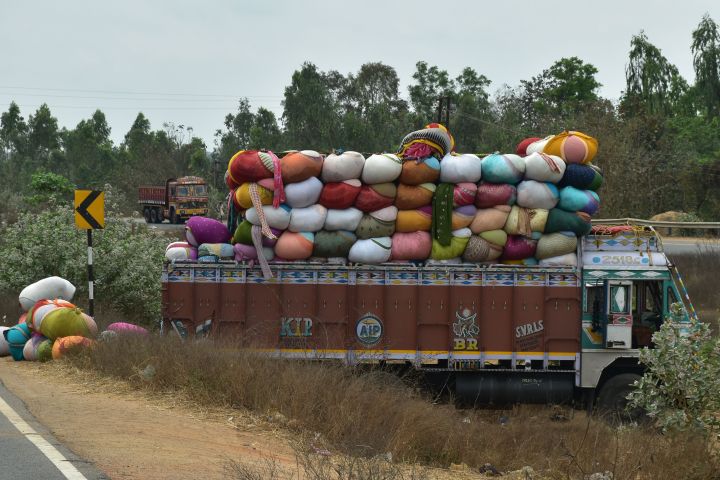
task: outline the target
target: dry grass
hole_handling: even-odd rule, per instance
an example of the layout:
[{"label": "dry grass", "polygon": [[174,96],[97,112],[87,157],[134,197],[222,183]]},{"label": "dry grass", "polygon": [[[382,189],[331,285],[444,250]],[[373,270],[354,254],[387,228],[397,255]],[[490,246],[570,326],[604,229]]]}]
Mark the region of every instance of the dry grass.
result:
[{"label": "dry grass", "polygon": [[717,478],[720,474],[718,466],[708,460],[706,444],[702,439],[690,436],[662,436],[651,430],[636,428],[614,429],[604,423],[574,411],[543,408],[519,407],[509,411],[458,409],[449,404],[434,404],[418,389],[370,372],[336,365],[307,362],[274,360],[212,342],[184,343],[173,337],[130,338],[103,343],[70,361],[81,370],[125,380],[134,388],[165,394],[173,393],[201,405],[221,406],[267,415],[283,427],[300,435],[310,435],[315,447],[366,458],[389,454],[397,461],[439,466],[463,463],[476,469],[488,463],[502,471],[518,470],[528,465],[552,478],[581,478],[595,472],[614,471],[614,478]]}]

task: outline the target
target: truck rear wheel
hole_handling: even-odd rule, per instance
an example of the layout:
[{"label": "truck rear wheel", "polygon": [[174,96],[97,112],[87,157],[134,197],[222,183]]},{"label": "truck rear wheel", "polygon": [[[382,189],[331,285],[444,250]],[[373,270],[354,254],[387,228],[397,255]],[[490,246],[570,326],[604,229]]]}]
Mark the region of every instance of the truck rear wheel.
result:
[{"label": "truck rear wheel", "polygon": [[597,400],[597,408],[600,415],[612,423],[621,423],[631,421],[640,421],[644,416],[644,410],[637,408],[630,408],[627,396],[634,390],[633,383],[641,379],[641,375],[633,373],[624,373],[612,377],[606,381],[600,390]]},{"label": "truck rear wheel", "polygon": [[143,210],[143,215],[145,219],[146,223],[152,223],[152,221],[149,208],[145,207]]},{"label": "truck rear wheel", "polygon": [[158,213],[156,209],[150,209],[150,214],[149,212],[150,219],[150,223],[158,223]]}]

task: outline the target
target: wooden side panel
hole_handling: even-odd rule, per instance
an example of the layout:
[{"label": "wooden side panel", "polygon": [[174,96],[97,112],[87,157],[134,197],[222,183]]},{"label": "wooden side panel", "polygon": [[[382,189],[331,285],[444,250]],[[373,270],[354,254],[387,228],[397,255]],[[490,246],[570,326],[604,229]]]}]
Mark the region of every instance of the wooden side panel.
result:
[{"label": "wooden side panel", "polygon": [[546,331],[544,327],[544,300],[545,286],[530,286],[528,287],[514,287],[513,294],[512,334],[515,352],[543,352]]},{"label": "wooden side panel", "polygon": [[581,323],[581,292],[579,287],[552,287],[545,290],[545,326],[546,350],[554,352],[578,352],[580,347]]},{"label": "wooden side panel", "polygon": [[479,342],[481,351],[504,352],[512,352],[513,342],[512,329],[513,293],[514,287],[504,286],[486,286],[481,288],[481,303],[479,319]]}]

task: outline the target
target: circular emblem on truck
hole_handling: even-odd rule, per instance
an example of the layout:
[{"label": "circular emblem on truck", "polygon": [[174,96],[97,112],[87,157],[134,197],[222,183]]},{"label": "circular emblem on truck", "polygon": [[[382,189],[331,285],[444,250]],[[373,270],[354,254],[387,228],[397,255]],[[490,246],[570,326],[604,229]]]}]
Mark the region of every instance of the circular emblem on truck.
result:
[{"label": "circular emblem on truck", "polygon": [[365,345],[370,346],[377,344],[381,339],[383,331],[383,325],[380,319],[374,315],[369,313],[362,316],[358,321],[356,325],[356,335],[359,341]]}]

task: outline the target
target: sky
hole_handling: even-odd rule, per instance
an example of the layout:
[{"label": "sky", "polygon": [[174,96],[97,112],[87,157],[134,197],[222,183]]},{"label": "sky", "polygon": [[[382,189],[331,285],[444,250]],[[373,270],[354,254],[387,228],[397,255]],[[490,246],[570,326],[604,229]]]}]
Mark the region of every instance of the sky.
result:
[{"label": "sky", "polygon": [[705,12],[720,23],[719,0],[608,0],[588,2],[514,0],[488,1],[365,0],[350,2],[339,0],[263,0],[170,1],[128,0],[109,2],[93,0],[0,0],[0,111],[5,111],[12,100],[19,104],[25,119],[45,102],[63,127],[72,128],[99,108],[106,114],[115,143],[120,143],[140,110],[150,119],[153,129],[162,129],[165,122],[188,126],[212,148],[215,131],[223,126],[224,116],[236,110],[238,98],[247,97],[254,109],[262,105],[282,116],[282,95],[294,71],[308,60],[324,71],[356,72],[363,63],[380,61],[395,68],[401,80],[401,95],[405,98],[417,62],[423,60],[456,76],[466,65],[491,79],[491,92],[536,75],[562,57],[577,56],[597,67],[602,96],[616,100],[621,95],[631,37],[642,30],[689,82],[693,80],[691,34]]}]

